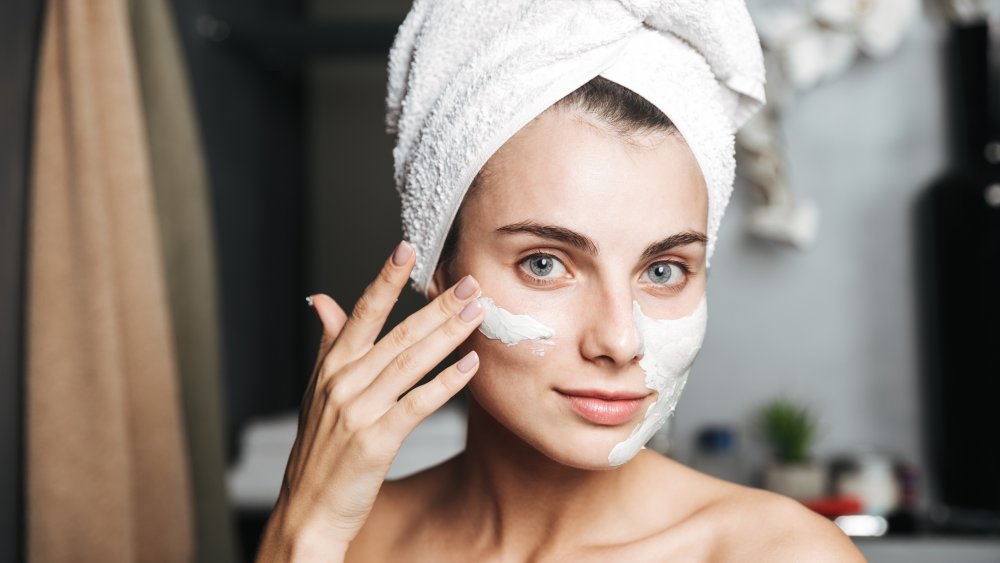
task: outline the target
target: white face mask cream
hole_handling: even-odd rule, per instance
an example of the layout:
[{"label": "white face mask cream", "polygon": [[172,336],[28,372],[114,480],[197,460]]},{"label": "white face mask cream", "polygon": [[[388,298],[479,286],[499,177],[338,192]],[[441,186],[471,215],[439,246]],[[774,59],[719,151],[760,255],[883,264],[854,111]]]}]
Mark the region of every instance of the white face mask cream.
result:
[{"label": "white face mask cream", "polygon": [[619,466],[632,459],[664,424],[672,413],[685,384],[691,367],[703,342],[707,320],[707,301],[704,295],[695,310],[688,316],[673,320],[658,320],[644,315],[637,301],[633,301],[633,311],[640,338],[637,354],[643,356],[638,365],[645,371],[645,385],[658,393],[657,401],[648,408],[641,423],[634,428],[628,438],[614,446],[608,457],[610,466]]},{"label": "white face mask cream", "polygon": [[[479,328],[480,332],[488,338],[498,340],[509,346],[525,340],[538,341],[547,341],[554,337],[554,330],[527,315],[517,315],[495,305],[492,299],[487,297],[481,297],[477,299],[485,311],[485,317]],[[544,355],[539,353],[537,349],[535,355]]]}]

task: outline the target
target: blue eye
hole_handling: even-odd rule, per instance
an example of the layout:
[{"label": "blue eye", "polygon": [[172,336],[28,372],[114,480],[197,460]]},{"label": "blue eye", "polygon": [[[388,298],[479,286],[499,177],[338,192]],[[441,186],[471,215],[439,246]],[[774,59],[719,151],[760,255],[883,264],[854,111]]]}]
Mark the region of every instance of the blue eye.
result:
[{"label": "blue eye", "polygon": [[668,286],[683,283],[685,271],[680,265],[670,262],[658,262],[648,267],[646,272],[650,281],[657,285]]},{"label": "blue eye", "polygon": [[554,271],[557,277],[566,273],[565,267],[558,259],[551,255],[545,254],[535,254],[527,257],[520,263],[522,267],[527,266],[527,269],[533,276],[541,278],[549,277]]}]

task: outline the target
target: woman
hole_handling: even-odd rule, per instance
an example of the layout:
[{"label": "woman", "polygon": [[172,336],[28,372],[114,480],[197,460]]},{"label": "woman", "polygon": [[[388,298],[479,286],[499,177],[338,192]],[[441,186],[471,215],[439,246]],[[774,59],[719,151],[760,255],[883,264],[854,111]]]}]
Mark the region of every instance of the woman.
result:
[{"label": "woman", "polygon": [[[713,177],[682,130],[657,106],[620,84],[597,75],[531,119],[490,155],[465,193],[429,276],[414,271],[420,257],[406,241],[400,244],[348,316],[331,298],[321,294],[311,298],[325,330],[281,491],[262,541],[259,561],[865,561],[850,540],[833,524],[789,498],[709,477],[641,446],[672,409],[703,337],[707,264],[713,230]],[[398,481],[383,481],[402,440],[418,423],[466,386],[470,397],[467,450],[448,461]],[[410,277],[428,280],[423,288],[431,302],[376,341],[396,298]],[[508,339],[487,327],[504,313],[484,325],[491,303],[522,316],[520,324],[544,329],[525,340]],[[425,384],[406,391],[456,348],[462,357]]]}]

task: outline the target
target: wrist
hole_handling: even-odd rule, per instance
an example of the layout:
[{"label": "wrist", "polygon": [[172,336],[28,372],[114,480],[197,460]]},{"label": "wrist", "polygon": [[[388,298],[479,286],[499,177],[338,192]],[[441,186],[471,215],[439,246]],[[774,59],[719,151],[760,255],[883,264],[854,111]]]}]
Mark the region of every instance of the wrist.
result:
[{"label": "wrist", "polygon": [[315,526],[304,525],[295,519],[290,518],[282,508],[276,505],[262,536],[256,559],[256,563],[273,562],[286,562],[290,563],[323,561],[324,562],[342,562],[347,551],[347,543],[335,540]]},{"label": "wrist", "polygon": [[326,541],[310,541],[303,538],[299,538],[294,547],[291,561],[298,563],[318,562],[333,563],[343,563],[345,559],[347,550],[347,546],[339,543]]}]

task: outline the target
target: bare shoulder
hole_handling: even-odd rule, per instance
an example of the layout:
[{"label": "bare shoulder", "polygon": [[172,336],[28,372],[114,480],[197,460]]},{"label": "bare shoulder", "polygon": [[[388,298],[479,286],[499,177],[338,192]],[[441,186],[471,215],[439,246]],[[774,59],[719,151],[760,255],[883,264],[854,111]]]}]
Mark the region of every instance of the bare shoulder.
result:
[{"label": "bare shoulder", "polygon": [[851,539],[833,522],[809,509],[794,499],[765,490],[734,485],[730,493],[713,505],[709,512],[724,523],[724,535],[720,536],[711,561],[746,561],[792,562],[807,561],[821,563],[863,563],[867,561]]},{"label": "bare shoulder", "polygon": [[646,561],[680,560],[719,563],[742,562],[746,561],[832,563],[866,563],[865,559],[852,540],[831,521],[809,509],[794,499],[768,491],[723,480],[701,472],[674,460],[647,456],[649,473],[641,478],[647,482],[667,477],[672,486],[663,488],[662,493],[649,495],[647,514],[657,521],[658,532],[625,546],[629,557],[615,557],[619,560]]}]

